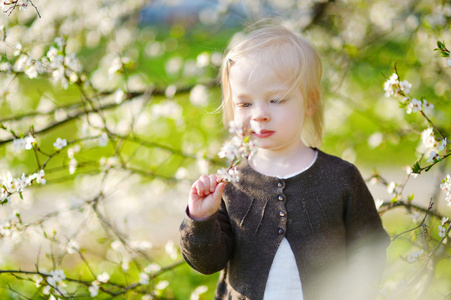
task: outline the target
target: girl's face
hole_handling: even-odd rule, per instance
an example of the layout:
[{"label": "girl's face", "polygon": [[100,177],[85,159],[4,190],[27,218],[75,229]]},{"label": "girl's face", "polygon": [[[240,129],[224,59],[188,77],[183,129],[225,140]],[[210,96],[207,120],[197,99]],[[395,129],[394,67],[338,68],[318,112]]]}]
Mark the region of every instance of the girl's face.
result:
[{"label": "girl's face", "polygon": [[261,131],[260,133],[253,132],[252,136],[258,148],[274,151],[282,153],[288,150],[299,150],[303,145],[301,138],[301,134],[304,122],[304,100],[299,89],[294,90],[288,94],[289,88],[287,81],[279,77],[269,63],[264,63],[260,60],[256,63],[252,55],[243,57],[234,62],[230,68],[229,79],[231,87],[235,122],[243,124],[248,128],[251,121],[256,122]]}]

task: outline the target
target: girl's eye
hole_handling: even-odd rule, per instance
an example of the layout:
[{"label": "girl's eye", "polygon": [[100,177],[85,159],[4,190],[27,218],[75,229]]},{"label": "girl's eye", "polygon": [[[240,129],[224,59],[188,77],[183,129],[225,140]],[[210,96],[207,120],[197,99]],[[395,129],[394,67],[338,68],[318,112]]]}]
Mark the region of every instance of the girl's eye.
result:
[{"label": "girl's eye", "polygon": [[244,107],[242,108],[248,107],[252,104],[250,103],[246,103],[242,102],[244,103],[237,103],[236,106],[239,107]]},{"label": "girl's eye", "polygon": [[279,104],[284,102],[287,100],[281,99],[273,99],[275,100],[270,100],[270,103],[277,104]]}]

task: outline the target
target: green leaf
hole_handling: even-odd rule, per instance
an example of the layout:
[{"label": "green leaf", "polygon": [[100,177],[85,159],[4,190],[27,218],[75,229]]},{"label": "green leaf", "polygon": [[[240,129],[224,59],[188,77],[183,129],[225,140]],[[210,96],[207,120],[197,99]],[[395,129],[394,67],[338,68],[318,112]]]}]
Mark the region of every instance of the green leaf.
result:
[{"label": "green leaf", "polygon": [[392,202],[390,203],[394,203],[398,202],[398,196],[397,195],[395,196],[390,200]]},{"label": "green leaf", "polygon": [[445,43],[443,43],[439,41],[437,41],[437,43],[438,49],[433,49],[435,50],[439,50],[444,51],[446,48],[444,44]]},{"label": "green leaf", "polygon": [[413,194],[409,195],[407,199],[409,203],[414,199],[414,194],[412,193]]},{"label": "green leaf", "polygon": [[18,193],[20,197],[22,201],[23,199],[23,197],[22,192],[18,192]]},{"label": "green leaf", "polygon": [[421,167],[418,161],[412,166],[412,173],[419,174],[420,174],[421,170]]}]

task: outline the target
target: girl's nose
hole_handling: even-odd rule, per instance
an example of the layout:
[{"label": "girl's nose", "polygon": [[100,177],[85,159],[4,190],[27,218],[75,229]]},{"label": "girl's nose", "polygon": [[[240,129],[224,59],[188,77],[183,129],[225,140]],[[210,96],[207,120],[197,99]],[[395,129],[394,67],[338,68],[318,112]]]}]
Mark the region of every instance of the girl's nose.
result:
[{"label": "girl's nose", "polygon": [[259,106],[254,109],[252,116],[252,120],[261,122],[262,121],[269,121],[270,119],[270,115],[268,110],[266,106]]}]

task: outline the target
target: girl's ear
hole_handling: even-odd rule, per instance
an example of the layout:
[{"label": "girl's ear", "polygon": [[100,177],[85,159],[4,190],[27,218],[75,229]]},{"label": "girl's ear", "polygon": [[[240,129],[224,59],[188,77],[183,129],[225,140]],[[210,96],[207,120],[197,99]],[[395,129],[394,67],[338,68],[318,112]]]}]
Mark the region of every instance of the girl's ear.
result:
[{"label": "girl's ear", "polygon": [[311,93],[309,98],[306,104],[306,113],[305,111],[306,116],[313,116],[316,110],[316,104],[319,99],[319,92],[316,90]]}]

